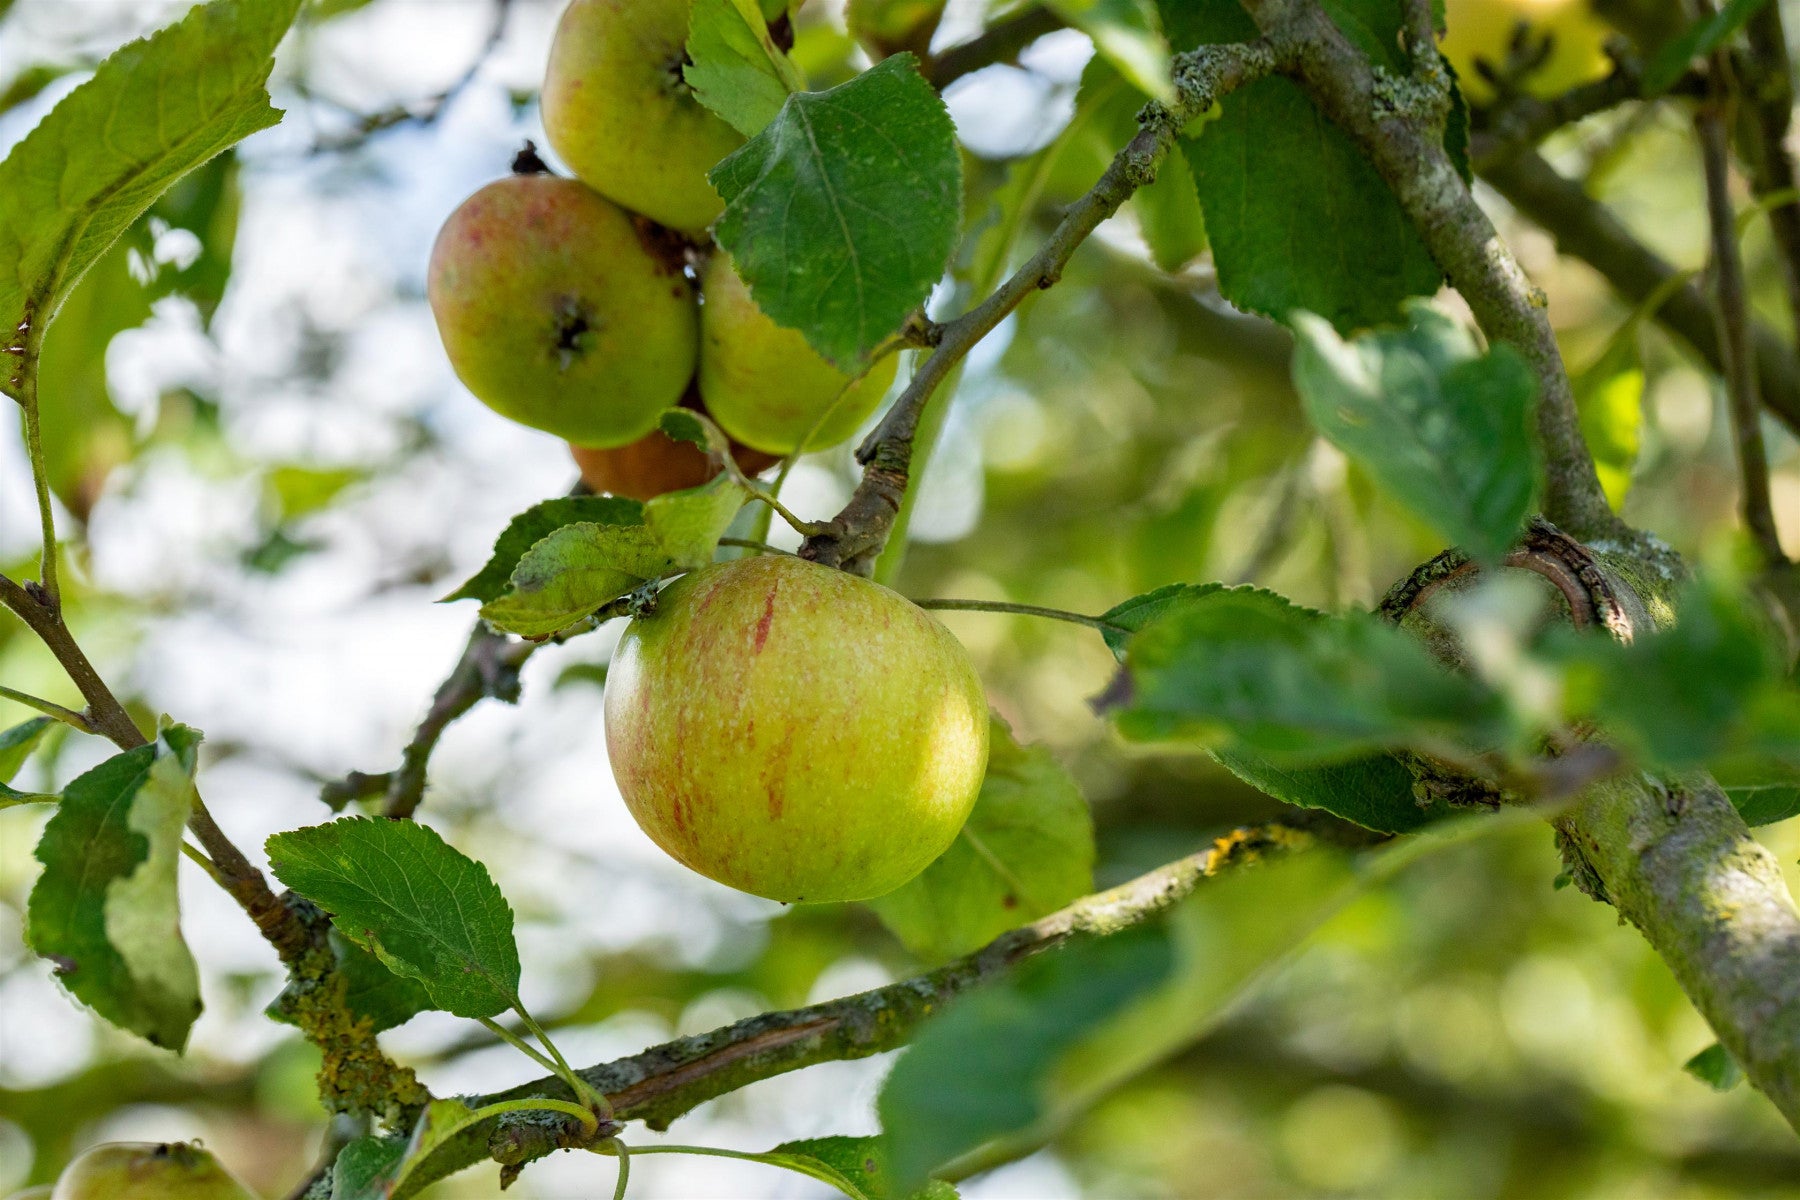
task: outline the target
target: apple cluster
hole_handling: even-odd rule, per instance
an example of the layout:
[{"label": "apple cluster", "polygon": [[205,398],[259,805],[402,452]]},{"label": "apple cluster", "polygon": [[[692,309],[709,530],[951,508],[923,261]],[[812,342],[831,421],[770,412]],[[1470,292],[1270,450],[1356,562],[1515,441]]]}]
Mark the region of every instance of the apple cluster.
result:
[{"label": "apple cluster", "polygon": [[556,30],[542,92],[542,116],[548,143],[576,178],[551,175],[533,153],[521,154],[512,175],[483,186],[448,218],[433,246],[427,292],[447,354],[460,380],[489,407],[513,420],[567,439],[589,488],[640,499],[704,483],[714,470],[703,453],[656,430],[661,412],[678,404],[701,409],[730,436],[739,466],[752,474],[800,448],[820,449],[847,439],[878,404],[896,372],[891,354],[855,378],[819,356],[799,332],[776,325],[758,306],[725,251],[712,245],[707,230],[723,209],[706,173],[743,142],[742,135],[698,102],[683,77],[690,7],[678,0],[572,0]]}]

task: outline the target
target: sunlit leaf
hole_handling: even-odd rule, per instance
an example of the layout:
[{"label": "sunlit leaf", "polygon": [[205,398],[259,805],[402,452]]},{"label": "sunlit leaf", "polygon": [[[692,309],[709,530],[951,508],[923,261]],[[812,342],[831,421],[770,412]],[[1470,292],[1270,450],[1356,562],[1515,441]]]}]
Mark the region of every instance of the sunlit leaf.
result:
[{"label": "sunlit leaf", "polygon": [[760,7],[752,0],[693,0],[684,77],[700,102],[748,137],[757,134],[774,119],[789,94],[805,89],[804,78],[773,42]]}]

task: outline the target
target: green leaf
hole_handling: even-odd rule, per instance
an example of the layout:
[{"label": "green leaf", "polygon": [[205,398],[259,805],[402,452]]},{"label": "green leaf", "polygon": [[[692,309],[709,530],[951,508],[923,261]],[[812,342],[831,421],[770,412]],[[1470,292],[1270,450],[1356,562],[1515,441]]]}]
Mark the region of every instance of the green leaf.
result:
[{"label": "green leaf", "polygon": [[1071,25],[1087,33],[1094,43],[1096,52],[1144,94],[1165,103],[1174,100],[1169,41],[1164,36],[1155,0],[1048,0],[1046,5]]},{"label": "green leaf", "polygon": [[589,523],[611,525],[634,525],[642,523],[642,505],[637,501],[623,498],[583,496],[552,499],[537,504],[514,517],[496,541],[492,555],[485,566],[444,600],[475,599],[487,603],[506,593],[513,570],[532,547],[560,528],[575,523]]},{"label": "green leaf", "polygon": [[652,530],[643,525],[599,525],[588,521],[562,526],[531,547],[513,570],[506,593],[482,606],[479,614],[495,627],[527,637],[548,637],[654,579],[681,569],[666,553]]},{"label": "green leaf", "polygon": [[[886,1142],[880,1137],[831,1136],[785,1143],[764,1154],[756,1156],[758,1161],[779,1165],[808,1174],[837,1189],[852,1200],[887,1200],[886,1180],[889,1176]],[[922,1187],[906,1196],[904,1200],[956,1200],[958,1194],[952,1185],[941,1180],[929,1180]]]},{"label": "green leaf", "polygon": [[961,167],[952,120],[935,90],[919,75],[913,55],[897,54],[835,89],[791,95],[775,121],[718,165],[708,177],[727,203],[714,237],[729,252],[758,305],[779,324],[800,330],[822,357],[854,372],[927,296],[942,275],[959,234]]},{"label": "green leaf", "polygon": [[1094,838],[1091,815],[1078,786],[1047,749],[1017,745],[1004,721],[992,719],[987,771],[975,807],[955,842],[918,877],[869,905],[912,952],[927,960],[943,960],[977,949],[1005,931],[1052,912],[1093,889]]},{"label": "green leaf", "polygon": [[330,1200],[388,1200],[395,1178],[407,1151],[407,1144],[399,1139],[366,1136],[352,1141],[341,1150],[333,1166]]},{"label": "green leaf", "polygon": [[749,492],[727,474],[721,474],[699,487],[664,494],[644,503],[644,523],[665,556],[679,569],[692,569],[710,562],[721,538],[749,497]]},{"label": "green leaf", "polygon": [[1744,1078],[1742,1069],[1728,1051],[1720,1044],[1715,1042],[1696,1054],[1683,1065],[1683,1069],[1715,1091],[1724,1092],[1736,1087]]},{"label": "green leaf", "polygon": [[193,777],[199,735],[184,726],[171,726],[152,744],[114,756],[71,782],[46,827],[34,855],[45,868],[29,898],[26,938],[36,953],[54,962],[64,986],[103,1017],[161,1047],[180,1051],[201,1008],[196,966],[180,931],[176,875],[183,830],[195,800]]},{"label": "green leaf", "polygon": [[[372,1031],[377,1033],[400,1025],[419,1013],[433,1008],[431,997],[416,979],[390,971],[375,955],[351,942],[334,928],[328,935],[337,971],[343,981],[345,1007],[354,1019],[368,1019]],[[266,1010],[266,1015],[275,1021],[291,1024],[290,1003],[309,983],[291,982]]]},{"label": "green leaf", "polygon": [[48,715],[29,719],[0,733],[0,783],[9,783],[21,768],[26,760],[55,722]]},{"label": "green leaf", "polygon": [[274,873],[284,884],[330,913],[335,927],[348,939],[377,956],[390,970],[419,980],[437,1007],[466,1018],[490,1017],[516,1005],[520,970],[511,909],[484,866],[447,845],[435,831],[414,822],[353,817],[272,836],[265,847]]},{"label": "green leaf", "polygon": [[[105,354],[117,334],[140,326],[151,316],[153,303],[166,295],[185,294],[209,319],[223,294],[235,241],[239,199],[235,158],[229,151],[187,175],[153,203],[148,212],[105,252],[68,295],[44,340],[38,370],[43,446],[51,489],[78,518],[85,519],[111,471],[129,458],[136,437],[132,420],[117,410],[108,383]],[[190,231],[200,239],[201,252],[186,268],[155,262],[155,222]]]},{"label": "green leaf", "polygon": [[473,1110],[459,1100],[449,1099],[434,1099],[427,1106],[415,1125],[389,1188],[390,1193],[397,1196],[411,1194],[424,1184],[434,1181],[429,1177],[420,1180],[417,1175],[433,1154],[456,1136],[482,1120]]},{"label": "green leaf", "polygon": [[1180,741],[1211,749],[1228,749],[1290,764],[1365,757],[1371,750],[1433,746],[1455,738],[1484,744],[1499,735],[1502,711],[1495,698],[1472,681],[1445,670],[1412,637],[1367,617],[1332,618],[1295,606],[1265,590],[1236,588],[1203,595],[1172,607],[1131,639],[1126,655],[1122,693],[1108,700],[1115,724],[1129,741]]},{"label": "green leaf", "polygon": [[1756,755],[1738,755],[1708,763],[1708,771],[1729,798],[1747,824],[1753,827],[1776,823],[1800,814],[1800,767],[1774,758]]},{"label": "green leaf", "polygon": [[1558,652],[1567,666],[1565,689],[1570,712],[1598,721],[1647,760],[1675,767],[1695,765],[1727,751],[1787,750],[1781,757],[1800,756],[1799,730],[1788,732],[1787,745],[1762,746],[1757,720],[1779,715],[1784,700],[1792,700],[1766,625],[1735,590],[1717,580],[1700,580],[1684,588],[1676,604],[1677,622],[1666,629],[1642,633],[1626,646],[1597,631],[1566,638]]},{"label": "green leaf", "polygon": [[62,99],[0,164],[0,259],[14,265],[0,276],[0,330],[41,329],[89,267],[177,179],[251,133],[274,124],[281,114],[270,106],[265,88],[276,46],[295,16],[299,0],[216,0],[148,38],[130,43],[107,58],[90,78]]},{"label": "green leaf", "polygon": [[1028,961],[1008,977],[956,1000],[940,1017],[925,1026],[891,1072],[879,1095],[878,1110],[890,1150],[894,1184],[901,1191],[922,1186],[932,1171],[993,1138],[1035,1126],[1052,1104],[1044,1086],[1059,1060],[1092,1029],[1168,979],[1174,969],[1174,952],[1163,926],[1151,924],[1100,940],[1083,941]]},{"label": "green leaf", "polygon": [[1471,337],[1458,323],[1421,303],[1408,307],[1408,328],[1370,333],[1346,343],[1318,316],[1295,314],[1297,345],[1292,374],[1310,418],[1325,436],[1371,474],[1386,491],[1451,542],[1482,558],[1496,558],[1512,544],[1534,501],[1540,473],[1530,424],[1536,378],[1518,353],[1502,343],[1479,355]]},{"label": "green leaf", "polygon": [[1205,1033],[1224,1008],[1352,895],[1358,880],[1341,854],[1317,851],[1208,881],[1165,919],[1107,937],[1081,939],[1027,961],[1009,975],[955,1001],[924,1027],[891,1073],[877,1101],[897,1189],[915,1187],[933,1171],[992,1141],[1025,1149],[1065,1128],[1101,1095]]},{"label": "green leaf", "polygon": [[709,421],[704,419],[692,410],[679,408],[671,408],[663,411],[659,421],[659,430],[673,440],[688,442],[704,450],[715,451],[723,455],[729,451],[729,440]]},{"label": "green leaf", "polygon": [[[1395,320],[1404,298],[1435,294],[1443,276],[1384,181],[1349,137],[1319,113],[1305,93],[1291,81],[1271,76],[1223,98],[1218,118],[1179,143],[1193,175],[1223,295],[1237,307],[1285,320],[1295,309],[1321,313],[1343,333]],[[1254,39],[1258,30],[1236,4],[1198,4],[1164,0],[1160,6],[1171,45],[1177,49]],[[1398,47],[1401,6],[1391,0],[1341,0],[1325,6],[1347,35],[1384,67],[1404,74]]]},{"label": "green leaf", "polygon": [[1117,660],[1123,662],[1131,635],[1176,608],[1192,604],[1226,589],[1221,583],[1190,584],[1178,583],[1163,586],[1125,601],[1101,615],[1109,627],[1102,629],[1103,638]]},{"label": "green leaf", "polygon": [[1643,69],[1643,87],[1645,96],[1656,96],[1672,87],[1686,71],[1693,59],[1710,54],[1736,33],[1769,0],[1728,0],[1724,7],[1688,25],[1681,33],[1658,49]]},{"label": "green leaf", "polygon": [[1571,379],[1582,433],[1591,453],[1606,496],[1615,510],[1621,507],[1628,493],[1640,446],[1645,375],[1636,335],[1638,321],[1633,317],[1616,332],[1597,359]]},{"label": "green leaf", "polygon": [[746,136],[755,136],[774,119],[789,94],[804,90],[805,82],[793,64],[774,44],[759,6],[754,0],[693,0],[684,77],[699,101]]},{"label": "green leaf", "polygon": [[1179,156],[1168,156],[1160,166],[1155,180],[1135,193],[1132,200],[1145,241],[1157,266],[1165,272],[1177,272],[1206,250],[1208,244],[1203,216],[1191,171],[1185,159]]},{"label": "green leaf", "polygon": [[1447,815],[1447,810],[1422,808],[1413,794],[1413,774],[1392,755],[1383,754],[1314,766],[1281,765],[1241,750],[1214,750],[1213,757],[1236,777],[1278,800],[1301,807],[1321,809],[1368,829],[1397,834],[1413,832]]}]

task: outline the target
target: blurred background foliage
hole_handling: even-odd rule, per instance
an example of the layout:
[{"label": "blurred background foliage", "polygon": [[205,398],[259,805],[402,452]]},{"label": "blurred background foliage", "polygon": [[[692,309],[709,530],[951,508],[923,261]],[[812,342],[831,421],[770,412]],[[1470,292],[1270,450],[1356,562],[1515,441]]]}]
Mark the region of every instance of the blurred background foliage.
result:
[{"label": "blurred background foliage", "polygon": [[[461,647],[473,612],[431,603],[476,566],[507,516],[573,481],[564,446],[496,418],[454,384],[421,297],[426,249],[444,215],[537,131],[533,92],[558,5],[547,0],[315,0],[274,81],[287,121],[183,182],[78,287],[50,338],[42,390],[60,516],[70,543],[70,621],[144,718],[165,711],[206,730],[209,804],[240,846],[327,816],[316,789],[351,769],[386,769]],[[1555,883],[1559,868],[1548,828],[1524,828],[1442,854],[1351,907],[1198,1046],[1115,1095],[1051,1149],[966,1187],[976,1197],[1800,1197],[1800,1144],[1753,1092],[1714,1093],[1679,1068],[1712,1039],[1658,959],[1605,908]],[[1288,335],[1220,300],[1206,255],[1155,264],[1140,233],[1148,223],[1184,220],[1180,196],[1135,202],[971,358],[919,497],[901,591],[1101,611],[1129,595],[1181,580],[1255,581],[1326,609],[1364,606],[1438,547],[1306,427],[1287,377]],[[615,628],[536,655],[517,708],[489,703],[452,729],[436,761],[425,818],[491,866],[519,913],[530,1003],[576,1061],[595,1061],[757,1012],[861,990],[918,968],[862,906],[780,909],[693,877],[655,851],[625,816],[603,759],[599,685]],[[209,1005],[184,1060],[144,1048],[72,1004],[19,940],[41,810],[0,810],[0,1190],[50,1178],[72,1152],[99,1139],[200,1137],[270,1196],[300,1177],[323,1131],[308,1048],[260,1012],[282,986],[273,959],[230,903],[190,877],[183,898]],[[1733,543],[1735,479],[1718,380],[1493,195],[1483,195],[1549,302],[1612,493],[1631,520],[1701,560]],[[1089,631],[1016,617],[946,612],[1020,739],[1047,744],[1083,785],[1098,826],[1102,886],[1182,855],[1281,809],[1201,757],[1131,752],[1088,709],[1113,662]],[[1025,191],[1024,246],[1096,177],[1136,107],[1106,89],[1081,35],[1060,32],[949,90],[967,155],[970,232],[991,227],[1001,198]],[[1628,106],[1557,135],[1546,153],[1649,244],[1683,268],[1704,264],[1706,218],[1691,128],[1678,109]],[[12,144],[99,56],[183,9],[178,0],[0,1],[0,146]],[[785,1138],[871,1131],[879,1060],[816,1068],[717,1100],[676,1126],[680,1140],[761,1149]],[[441,1095],[522,1079],[522,1060],[429,1013],[383,1037]],[[813,1196],[817,1184],[739,1164],[661,1157],[634,1173],[638,1196]],[[29,575],[35,532],[24,456],[11,425],[0,439],[0,561]],[[857,60],[837,5],[809,0],[794,53],[817,87],[847,78]],[[19,624],[0,621],[0,678],[61,701],[74,693]],[[787,492],[804,515],[832,513],[855,481],[847,447],[807,459]],[[590,1196],[602,1184],[593,1161],[553,1160],[524,1174],[517,1195]],[[1744,238],[1760,315],[1787,329],[1765,225],[1749,220]],[[1771,424],[1776,516],[1800,529],[1800,444]],[[17,783],[61,784],[105,751],[56,734]],[[1800,836],[1791,823],[1758,830],[1795,878]],[[979,29],[981,4],[952,3],[938,45]],[[493,1195],[491,1170],[448,1181],[435,1198]],[[0,727],[29,715],[0,701]]]}]

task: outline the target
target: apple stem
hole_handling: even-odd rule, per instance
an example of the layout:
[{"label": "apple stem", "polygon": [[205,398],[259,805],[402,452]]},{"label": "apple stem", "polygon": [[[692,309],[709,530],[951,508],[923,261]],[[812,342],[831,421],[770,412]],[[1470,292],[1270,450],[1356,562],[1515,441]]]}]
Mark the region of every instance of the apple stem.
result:
[{"label": "apple stem", "polygon": [[1001,613],[1039,617],[1081,625],[1101,631],[1111,630],[1123,633],[1133,632],[1127,627],[1099,616],[1093,616],[1047,607],[1007,602],[964,599],[933,598],[914,600],[917,606],[931,610],[953,610]]}]

